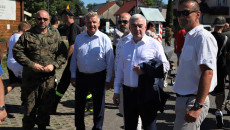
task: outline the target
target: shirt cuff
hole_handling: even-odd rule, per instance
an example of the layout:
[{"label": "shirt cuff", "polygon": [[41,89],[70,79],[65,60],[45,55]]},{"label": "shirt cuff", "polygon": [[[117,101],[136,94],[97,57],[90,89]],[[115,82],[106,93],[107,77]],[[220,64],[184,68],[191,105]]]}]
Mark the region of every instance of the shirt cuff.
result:
[{"label": "shirt cuff", "polygon": [[119,94],[120,90],[120,87],[116,86],[114,86],[114,93]]},{"label": "shirt cuff", "polygon": [[71,78],[76,78],[76,72],[71,71]]}]

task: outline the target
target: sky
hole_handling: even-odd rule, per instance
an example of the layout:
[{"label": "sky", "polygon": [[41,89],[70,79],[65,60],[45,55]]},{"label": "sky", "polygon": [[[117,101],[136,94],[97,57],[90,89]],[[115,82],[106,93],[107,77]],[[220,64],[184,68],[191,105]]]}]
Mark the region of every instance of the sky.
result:
[{"label": "sky", "polygon": [[[83,1],[85,6],[87,6],[87,4],[92,3],[90,4],[97,3],[106,3],[107,0],[80,0]],[[168,2],[168,0],[163,0],[163,1],[166,5]]]}]

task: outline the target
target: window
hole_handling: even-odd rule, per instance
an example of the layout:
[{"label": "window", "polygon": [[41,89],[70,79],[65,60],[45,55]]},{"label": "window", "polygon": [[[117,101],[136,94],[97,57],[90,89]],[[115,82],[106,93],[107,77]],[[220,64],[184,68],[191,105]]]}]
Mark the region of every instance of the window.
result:
[{"label": "window", "polygon": [[217,6],[227,6],[227,0],[217,0]]}]

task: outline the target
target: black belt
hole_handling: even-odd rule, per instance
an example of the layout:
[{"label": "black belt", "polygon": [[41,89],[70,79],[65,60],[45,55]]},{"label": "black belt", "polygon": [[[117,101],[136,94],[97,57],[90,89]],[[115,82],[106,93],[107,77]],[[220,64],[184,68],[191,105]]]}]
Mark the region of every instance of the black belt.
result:
[{"label": "black belt", "polygon": [[194,94],[182,95],[181,95],[177,93],[176,92],[176,96],[179,97],[188,97],[197,96]]},{"label": "black belt", "polygon": [[92,73],[88,73],[78,72],[82,75],[89,76],[98,76],[98,75],[106,73],[106,70],[103,70],[103,71]]},{"label": "black belt", "polygon": [[131,91],[137,90],[137,87],[133,87],[127,86],[123,84],[123,88],[127,88],[130,92]]}]

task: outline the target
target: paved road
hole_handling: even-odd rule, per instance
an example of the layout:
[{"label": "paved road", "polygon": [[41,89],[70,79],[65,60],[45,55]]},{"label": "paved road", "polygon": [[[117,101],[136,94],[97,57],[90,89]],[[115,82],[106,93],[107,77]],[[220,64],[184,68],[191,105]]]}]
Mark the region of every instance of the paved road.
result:
[{"label": "paved road", "polygon": [[[60,104],[58,107],[58,115],[52,115],[51,118],[50,125],[47,129],[60,130],[75,130],[74,121],[74,91],[76,90],[71,85],[62,99]],[[7,95],[5,99],[7,112],[8,112],[8,118],[4,121],[2,126],[0,126],[0,130],[22,130],[22,120],[21,122],[23,116],[20,112],[20,107],[21,103],[20,98],[20,88],[16,87],[12,92]],[[112,103],[112,98],[113,92],[114,91],[110,90],[106,92],[106,97],[105,116],[103,130],[123,130],[123,118],[118,115],[118,109]],[[176,98],[171,86],[163,89],[171,95],[171,97],[167,103],[166,109],[164,113],[159,115],[157,118],[157,126],[158,130],[172,130],[174,122],[175,115],[174,108],[175,102],[175,98]],[[211,107],[208,115],[201,127],[201,130],[213,130],[216,128],[215,117],[214,112],[215,114],[215,107],[214,98],[210,95],[211,103]],[[92,120],[92,115],[85,117],[86,130],[91,130],[93,125]],[[225,130],[230,130],[230,117],[224,110],[224,116]],[[5,85],[8,81],[8,77],[6,73],[2,77]],[[59,79],[63,70],[59,70],[57,74],[57,78]],[[176,56],[174,54],[171,59],[176,62]]]}]

